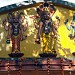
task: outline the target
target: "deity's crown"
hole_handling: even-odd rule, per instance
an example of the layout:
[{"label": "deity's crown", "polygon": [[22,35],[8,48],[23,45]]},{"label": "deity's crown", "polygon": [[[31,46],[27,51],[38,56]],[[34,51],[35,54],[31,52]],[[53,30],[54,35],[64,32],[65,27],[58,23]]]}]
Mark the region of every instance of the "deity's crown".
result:
[{"label": "deity's crown", "polygon": [[40,11],[42,8],[42,12],[43,11],[51,12],[52,10],[55,11],[56,10],[53,4],[50,4],[46,2],[42,4],[39,6]]}]

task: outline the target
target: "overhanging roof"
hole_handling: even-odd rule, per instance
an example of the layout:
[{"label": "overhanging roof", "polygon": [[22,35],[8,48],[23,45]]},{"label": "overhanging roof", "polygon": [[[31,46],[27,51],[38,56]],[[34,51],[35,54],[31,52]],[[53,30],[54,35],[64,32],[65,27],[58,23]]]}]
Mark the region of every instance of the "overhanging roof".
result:
[{"label": "overhanging roof", "polygon": [[1,14],[11,11],[15,10],[19,10],[21,8],[22,9],[23,8],[32,7],[40,4],[41,3],[46,1],[51,2],[56,6],[58,6],[63,7],[68,9],[75,10],[75,3],[71,3],[66,1],[60,0],[43,0],[40,2],[39,2],[36,0],[28,0],[26,1],[25,1],[17,3],[3,7],[0,8],[0,14]]}]

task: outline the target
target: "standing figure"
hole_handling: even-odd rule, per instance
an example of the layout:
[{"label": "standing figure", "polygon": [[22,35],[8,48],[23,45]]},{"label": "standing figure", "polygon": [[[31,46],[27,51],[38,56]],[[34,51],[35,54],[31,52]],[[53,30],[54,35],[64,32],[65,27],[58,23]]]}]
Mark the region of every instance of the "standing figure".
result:
[{"label": "standing figure", "polygon": [[[8,31],[7,37],[7,41],[5,42],[10,43],[10,39],[12,42],[12,50],[11,54],[8,55],[11,57],[18,57],[23,56],[23,53],[20,52],[20,41],[25,39],[27,37],[24,35],[24,31],[26,31],[28,25],[26,24],[27,25],[22,25],[24,21],[25,17],[24,13],[22,12],[18,13],[20,12],[10,12],[9,14],[8,12],[7,20],[5,20],[7,19],[3,20],[3,25],[5,30]],[[8,22],[8,27],[7,25]]]},{"label": "standing figure", "polygon": [[[64,23],[66,26],[66,27],[70,32],[69,36],[72,41],[73,39],[75,43],[75,12],[73,15],[72,21],[70,25],[68,25],[68,19],[66,19]],[[71,53],[74,55],[72,56],[75,56],[75,52]]]},{"label": "standing figure", "polygon": [[[52,4],[49,4],[49,3],[45,3],[38,8],[37,12],[40,17],[40,19],[38,24],[39,26],[36,27],[38,29],[37,38],[36,41],[35,41],[36,43],[40,43],[40,40],[41,40],[41,42],[43,43],[42,50],[43,50],[43,54],[40,54],[41,57],[50,57],[50,56],[56,56],[56,54],[53,54],[52,50],[51,49],[52,46],[51,45],[52,45],[52,42],[51,41],[52,41],[51,38],[53,37],[51,36],[53,32],[54,34],[56,34],[54,28],[52,28],[54,24],[53,24],[52,17],[56,10],[55,7]],[[52,25],[53,24],[53,25]]]}]

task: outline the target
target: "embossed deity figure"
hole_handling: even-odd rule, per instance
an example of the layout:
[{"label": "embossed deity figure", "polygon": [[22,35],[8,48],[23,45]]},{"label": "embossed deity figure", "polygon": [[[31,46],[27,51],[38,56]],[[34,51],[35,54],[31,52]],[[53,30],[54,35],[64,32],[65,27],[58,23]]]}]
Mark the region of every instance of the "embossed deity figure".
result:
[{"label": "embossed deity figure", "polygon": [[[43,44],[43,48],[42,46],[43,53],[53,53],[51,49],[54,45],[53,46],[51,40],[52,42],[52,38],[54,38],[55,40],[55,36],[57,39],[56,35],[57,37],[57,31],[58,25],[59,23],[57,18],[57,20],[53,22],[52,19],[52,17],[56,10],[54,6],[53,5],[48,3],[45,3],[41,5],[39,6],[41,7],[37,8],[37,12],[40,17],[40,20],[38,24],[40,25],[36,28],[38,29],[37,38],[35,42],[38,43],[40,43],[40,39]],[[54,36],[52,37],[52,33]],[[55,41],[56,43],[56,40]],[[52,46],[51,47],[51,45],[52,45]]]},{"label": "embossed deity figure", "polygon": [[[64,23],[65,24],[67,29],[70,31],[69,37],[72,41],[73,39],[75,44],[75,12],[72,17],[72,20],[69,26],[69,23],[68,25],[69,19],[66,19]],[[72,56],[75,56],[75,52],[71,53],[74,55]],[[70,18],[70,20],[71,20],[71,19]]]},{"label": "embossed deity figure", "polygon": [[[10,39],[12,42],[12,53],[10,53],[15,55],[14,58],[16,55],[15,54],[20,53],[20,41],[26,39],[26,35],[25,37],[24,32],[27,28],[28,24],[26,22],[26,25],[22,25],[24,21],[25,17],[25,16],[23,12],[17,12],[19,11],[15,12],[12,12],[8,13],[7,19],[3,20],[3,25],[5,30],[8,31],[7,37],[7,41],[5,42],[10,43]],[[8,22],[8,27],[7,25]],[[18,54],[17,57],[18,56],[19,56]]]}]

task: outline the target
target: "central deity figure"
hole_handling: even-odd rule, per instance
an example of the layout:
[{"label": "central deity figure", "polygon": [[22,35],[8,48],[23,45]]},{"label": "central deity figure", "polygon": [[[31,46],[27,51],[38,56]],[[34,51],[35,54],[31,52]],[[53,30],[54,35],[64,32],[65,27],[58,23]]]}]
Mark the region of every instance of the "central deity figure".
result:
[{"label": "central deity figure", "polygon": [[[54,4],[45,3],[41,5],[40,5],[38,9],[37,7],[37,12],[40,18],[38,25],[40,26],[37,27],[36,25],[37,30],[38,28],[37,39],[34,41],[39,44],[40,44],[40,39],[43,45],[42,47],[43,53],[47,54],[51,53],[50,54],[52,57],[54,53],[54,56],[56,52],[55,49],[57,37],[57,31],[60,20],[59,17],[56,17],[56,21],[52,21],[52,17],[56,10],[54,6],[52,5]],[[53,49],[53,50],[52,51],[52,49]]]}]

